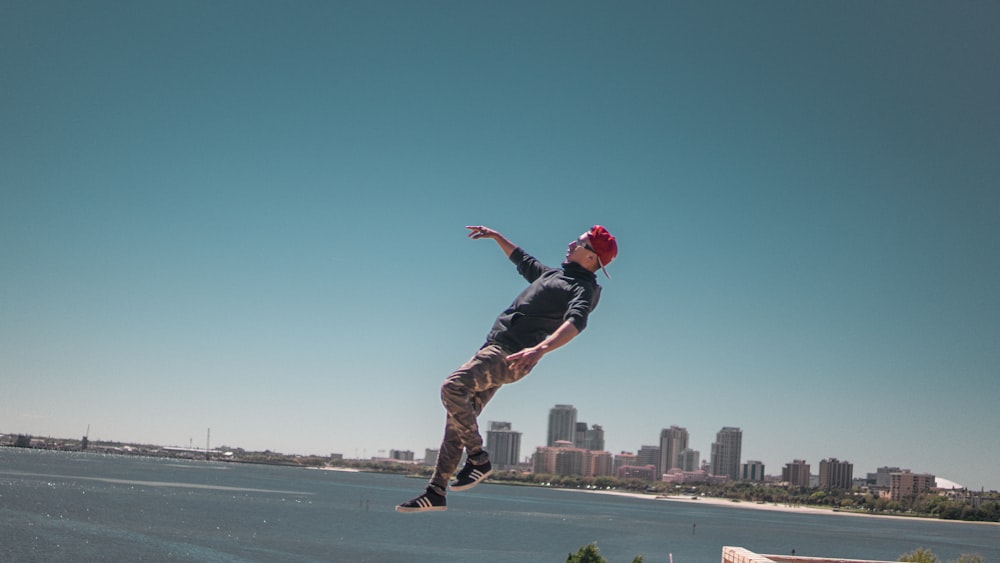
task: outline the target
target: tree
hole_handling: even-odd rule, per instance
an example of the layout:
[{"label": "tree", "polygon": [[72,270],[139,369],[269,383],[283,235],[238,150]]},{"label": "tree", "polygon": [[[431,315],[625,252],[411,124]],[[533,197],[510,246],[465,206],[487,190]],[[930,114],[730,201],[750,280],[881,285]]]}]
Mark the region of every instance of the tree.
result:
[{"label": "tree", "polygon": [[929,550],[924,548],[919,548],[910,553],[903,555],[897,560],[901,562],[920,563],[939,563],[939,558]]},{"label": "tree", "polygon": [[17,436],[14,446],[20,448],[31,448],[31,435],[22,435]]},{"label": "tree", "polygon": [[1000,502],[994,501],[983,502],[980,508],[983,512],[985,516],[985,520],[995,522],[1000,521]]},{"label": "tree", "polygon": [[[580,548],[576,554],[570,553],[567,558],[566,563],[608,563],[606,559],[601,555],[596,543],[592,543]],[[644,560],[642,556],[636,556],[631,563],[643,563]]]},{"label": "tree", "polygon": [[[920,548],[908,554],[901,555],[898,561],[902,562],[921,563],[940,563],[939,558],[929,550],[924,548]],[[971,554],[963,554],[956,560],[948,563],[984,563],[982,556]]]},{"label": "tree", "polygon": [[594,479],[594,486],[599,489],[607,489],[616,487],[620,485],[620,481],[613,477],[603,476],[599,476]]},{"label": "tree", "polygon": [[580,548],[576,554],[570,553],[567,558],[566,563],[607,563],[607,561],[601,554],[595,543],[592,543]]}]

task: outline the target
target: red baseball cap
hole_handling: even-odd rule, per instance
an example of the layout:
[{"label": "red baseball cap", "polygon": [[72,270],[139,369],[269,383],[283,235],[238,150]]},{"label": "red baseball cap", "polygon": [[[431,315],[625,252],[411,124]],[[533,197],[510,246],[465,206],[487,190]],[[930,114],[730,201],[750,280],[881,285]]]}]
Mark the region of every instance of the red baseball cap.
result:
[{"label": "red baseball cap", "polygon": [[595,225],[588,233],[588,238],[590,245],[598,257],[600,265],[606,276],[610,277],[607,273],[605,266],[609,264],[616,258],[618,251],[618,247],[615,237],[604,227],[600,225]]}]

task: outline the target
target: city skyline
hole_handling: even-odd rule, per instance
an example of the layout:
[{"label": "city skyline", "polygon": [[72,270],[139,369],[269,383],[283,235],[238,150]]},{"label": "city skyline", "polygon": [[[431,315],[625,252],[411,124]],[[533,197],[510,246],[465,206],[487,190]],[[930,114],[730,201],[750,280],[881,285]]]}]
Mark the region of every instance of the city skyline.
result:
[{"label": "city skyline", "polygon": [[[797,458],[779,462],[764,462],[758,459],[741,457],[742,432],[740,428],[725,426],[718,431],[713,446],[719,444],[726,451],[719,454],[724,458],[719,464],[726,472],[708,474],[723,475],[732,480],[752,480],[743,475],[744,465],[753,464],[779,468],[777,472],[764,473],[768,476],[782,476],[790,465],[801,464],[805,469],[806,487],[810,476],[818,478],[820,487],[832,488],[826,478],[827,470],[831,472],[830,480],[842,485],[852,479],[843,475],[850,475],[854,464],[849,461],[827,456],[822,458],[815,464],[809,463],[809,459]],[[553,426],[567,428],[570,420],[578,427],[583,423],[576,422],[580,412],[571,404],[558,404],[549,410],[549,428],[547,434],[550,438],[559,434],[559,430],[553,430]],[[677,450],[675,458],[679,458],[682,452],[690,451],[688,429],[675,425],[660,431],[660,444],[667,443]],[[517,435],[515,451],[520,448],[522,432],[514,430],[512,421],[488,421],[487,436],[491,438],[496,431]],[[540,444],[526,452],[522,450],[518,464],[529,464],[537,449],[553,447],[554,443]],[[612,451],[607,449],[600,450],[611,454],[616,460],[620,455],[630,459],[635,458],[639,448],[631,450]],[[661,475],[669,471],[661,465],[664,459],[669,459],[669,454],[663,452],[660,445],[659,459],[660,465],[653,464]],[[895,471],[913,471],[918,474],[933,473],[926,471],[894,467]],[[510,450],[508,445],[504,444],[500,458],[506,460]],[[944,475],[934,475],[949,484],[965,485],[953,481]],[[890,468],[887,462],[865,473],[876,473],[876,469]],[[687,469],[676,464],[670,467],[694,472],[699,468]],[[581,445],[578,438],[572,447],[592,450]],[[819,467],[819,473],[811,473],[811,467]],[[513,465],[505,462],[502,466],[509,469]],[[572,444],[575,440],[555,440]],[[711,461],[703,460],[704,465],[711,466]],[[794,476],[790,481],[801,485]],[[602,425],[594,424],[593,426],[603,429]],[[487,439],[487,452],[491,443]],[[491,452],[492,457],[497,452]]]},{"label": "city skyline", "polygon": [[[484,433],[486,447],[497,469],[513,469],[519,466],[530,465],[536,449],[551,447],[539,445],[525,455],[514,455],[520,451],[522,432],[515,430],[512,422],[490,420]],[[808,486],[809,476],[818,478],[820,487],[824,487],[825,464],[831,463],[838,468],[846,466],[849,474],[854,464],[846,460],[840,460],[830,457],[819,460],[820,473],[811,473],[810,469],[813,465],[806,460],[797,458],[783,463],[782,468],[776,473],[765,473],[770,477],[785,476],[789,466],[802,465],[805,469],[805,484],[798,482],[796,477],[789,478],[785,477],[784,480],[791,481],[793,485]],[[367,453],[360,455],[356,451],[354,457],[349,457],[346,452],[333,452],[329,455],[337,458],[362,460],[367,459],[382,459],[415,462],[414,450],[394,448],[380,448],[371,450],[377,455],[367,456]],[[169,449],[181,450],[194,452],[215,451],[221,448],[241,448],[238,444],[216,446],[212,449],[206,438],[205,446],[200,448],[195,445],[192,438],[187,448],[172,446],[165,446]],[[636,451],[612,451],[604,449],[599,451],[611,454],[617,467],[619,463],[619,458],[636,459]],[[883,470],[908,473],[912,471],[914,475],[922,476],[930,472],[884,465],[877,468],[879,472]],[[746,465],[759,464],[769,468],[773,466],[758,460],[748,459],[737,463],[742,472]],[[550,410],[550,414],[556,410],[564,411],[569,410],[576,411],[571,405],[561,404]],[[432,454],[436,457],[438,449],[424,448],[425,458],[419,461],[428,463],[426,456]],[[934,476],[950,485],[966,487],[941,475]],[[734,430],[741,434],[740,428],[724,427],[717,434],[717,441],[721,434]],[[686,429],[675,426],[661,430],[661,440],[667,431],[679,430],[686,432]],[[50,437],[33,436],[36,438],[75,439],[68,436]],[[744,473],[735,480],[761,480],[748,477]],[[675,468],[685,471],[695,471],[699,468],[688,469],[679,466]],[[636,461],[628,465],[644,465],[647,463]],[[296,452],[277,452],[288,455],[295,455]],[[710,461],[703,460],[703,466],[710,466]],[[573,445],[578,449],[592,449],[577,445]],[[684,448],[680,453],[693,451],[689,448]],[[667,474],[667,470],[659,470],[660,475]],[[663,459],[661,452],[657,451],[658,459]],[[14,434],[0,432],[1,435],[13,436]],[[865,474],[875,474],[877,471],[870,471]],[[83,438],[88,442],[89,433]],[[879,483],[880,487],[889,485]],[[118,442],[113,439],[108,442]],[[367,452],[368,448],[362,449]]]},{"label": "city skyline", "polygon": [[620,248],[585,330],[491,399],[480,420],[513,421],[525,448],[546,442],[546,411],[555,403],[575,404],[582,421],[602,425],[608,451],[637,451],[674,423],[689,430],[690,447],[710,462],[712,437],[725,426],[743,429],[743,456],[776,468],[792,459],[848,459],[859,469],[891,465],[947,477],[972,489],[1000,489],[1000,408],[1000,158],[998,2],[748,3],[572,1],[477,3],[451,1],[181,3],[53,0],[5,3],[0,27],[0,335],[0,430],[37,436],[80,436],[185,447],[212,429],[212,443],[321,455],[437,448],[445,418],[439,384],[483,345],[494,319],[526,285],[494,242],[468,239],[465,225],[489,225],[549,266],[559,266],[568,244],[597,223],[614,232]]}]

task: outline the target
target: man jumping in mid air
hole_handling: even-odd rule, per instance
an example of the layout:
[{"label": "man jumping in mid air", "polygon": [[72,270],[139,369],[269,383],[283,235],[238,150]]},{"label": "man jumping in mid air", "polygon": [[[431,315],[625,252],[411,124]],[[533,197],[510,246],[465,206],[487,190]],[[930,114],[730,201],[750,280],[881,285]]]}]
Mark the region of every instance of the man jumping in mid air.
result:
[{"label": "man jumping in mid air", "polygon": [[571,242],[561,268],[548,268],[496,231],[483,226],[469,226],[469,237],[475,239],[493,239],[516,266],[518,271],[530,284],[496,320],[482,348],[467,362],[445,379],[441,389],[442,401],[447,411],[445,431],[434,472],[424,493],[395,507],[398,512],[446,511],[446,496],[450,479],[465,451],[468,460],[450,487],[454,491],[470,490],[493,471],[479,431],[477,418],[487,403],[502,385],[515,382],[526,376],[545,354],[568,343],[586,327],[590,312],[597,306],[601,290],[596,279],[596,270],[605,268],[617,255],[617,241],[604,227],[597,225]]}]

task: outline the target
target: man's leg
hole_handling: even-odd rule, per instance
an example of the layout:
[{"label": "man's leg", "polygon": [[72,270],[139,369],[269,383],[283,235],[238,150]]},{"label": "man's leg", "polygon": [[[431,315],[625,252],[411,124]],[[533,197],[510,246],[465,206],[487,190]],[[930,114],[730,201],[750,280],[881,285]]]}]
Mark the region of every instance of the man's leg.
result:
[{"label": "man's leg", "polygon": [[445,380],[441,388],[442,401],[448,413],[444,438],[441,445],[434,473],[429,484],[438,494],[445,494],[450,477],[455,472],[464,450],[476,461],[486,461],[482,439],[478,427],[477,417],[502,384],[506,383],[509,376],[506,361],[507,352],[497,346],[487,346]]}]

